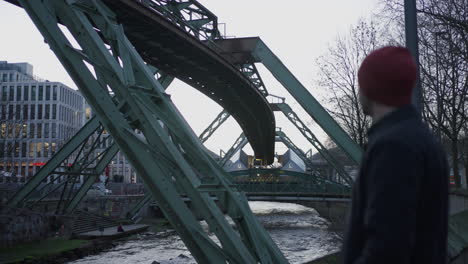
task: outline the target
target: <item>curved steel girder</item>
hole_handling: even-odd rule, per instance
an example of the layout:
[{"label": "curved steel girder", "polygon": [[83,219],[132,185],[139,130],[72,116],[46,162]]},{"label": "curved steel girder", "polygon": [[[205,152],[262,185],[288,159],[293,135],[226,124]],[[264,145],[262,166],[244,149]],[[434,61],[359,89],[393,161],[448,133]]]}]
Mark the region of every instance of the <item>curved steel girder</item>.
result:
[{"label": "curved steel girder", "polygon": [[127,36],[146,62],[187,83],[211,98],[230,113],[240,125],[253,149],[256,157],[264,160],[269,164],[273,163],[274,153],[275,127],[275,119],[271,108],[267,101],[250,80],[229,61],[221,55],[221,50],[216,50],[214,46],[209,47],[198,39],[185,32],[156,12],[133,0],[104,1],[115,13],[119,21],[123,26]]}]

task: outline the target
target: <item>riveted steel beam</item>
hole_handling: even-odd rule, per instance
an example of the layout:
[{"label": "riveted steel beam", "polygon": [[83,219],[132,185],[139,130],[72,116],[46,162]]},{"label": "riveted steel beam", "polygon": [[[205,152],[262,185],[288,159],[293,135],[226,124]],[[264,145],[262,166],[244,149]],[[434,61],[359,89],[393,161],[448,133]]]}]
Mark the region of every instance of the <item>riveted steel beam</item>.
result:
[{"label": "riveted steel beam", "polygon": [[14,194],[7,204],[11,207],[20,207],[24,199],[36,189],[42,181],[48,177],[57,167],[61,165],[63,161],[67,158],[84,142],[99,128],[99,122],[97,118],[93,117],[88,123],[77,132],[50,160],[37,172],[35,176],[30,179],[16,194]]},{"label": "riveted steel beam", "polygon": [[345,171],[343,167],[329,152],[312,132],[292,109],[289,105],[283,102],[274,104],[273,109],[277,109],[281,111],[288,119],[314,147],[327,162],[334,168],[345,183],[350,184],[354,181],[349,174]]},{"label": "riveted steel beam", "polygon": [[[287,261],[249,209],[244,196],[231,188],[228,175],[208,156],[199,140],[189,128],[148,68],[126,37],[121,26],[116,21],[114,14],[99,1],[80,1],[76,2],[60,1],[21,1],[21,3],[95,112],[105,128],[112,136],[115,142],[124,153],[147,186],[160,207],[198,262],[205,263],[286,263]],[[229,206],[227,211],[236,224],[239,233],[227,222],[223,214],[208,194],[198,190],[202,183],[200,175],[204,175],[212,183],[217,184]],[[196,210],[206,221],[221,243],[217,244],[205,233],[197,220],[181,199],[179,189],[188,196]],[[57,25],[59,19],[67,28],[80,46],[80,51],[73,47]],[[90,64],[96,75],[85,65],[85,61]],[[144,138],[135,133],[135,128],[142,132]],[[115,96],[117,100],[112,99],[109,88]],[[105,43],[112,47],[110,52]],[[117,107],[116,100],[122,105]],[[171,138],[175,138],[178,146]]]}]

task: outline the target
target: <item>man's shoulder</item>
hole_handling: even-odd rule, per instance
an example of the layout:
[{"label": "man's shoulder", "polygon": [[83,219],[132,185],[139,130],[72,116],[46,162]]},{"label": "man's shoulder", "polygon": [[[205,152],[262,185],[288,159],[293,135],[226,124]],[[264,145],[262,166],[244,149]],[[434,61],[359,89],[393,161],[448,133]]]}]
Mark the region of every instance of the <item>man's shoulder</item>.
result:
[{"label": "man's shoulder", "polygon": [[385,145],[392,145],[405,148],[411,151],[417,151],[426,150],[431,147],[436,145],[435,138],[425,124],[420,121],[409,120],[405,120],[396,124],[384,131],[379,135],[374,138],[370,143],[370,147],[374,146]]}]

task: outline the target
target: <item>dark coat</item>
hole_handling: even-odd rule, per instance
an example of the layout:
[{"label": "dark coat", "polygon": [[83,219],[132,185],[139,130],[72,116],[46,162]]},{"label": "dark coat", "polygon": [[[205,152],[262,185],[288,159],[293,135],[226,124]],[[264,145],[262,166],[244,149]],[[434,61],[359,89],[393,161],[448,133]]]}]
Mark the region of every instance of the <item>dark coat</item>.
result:
[{"label": "dark coat", "polygon": [[406,106],[391,113],[373,125],[369,131],[369,144],[363,158],[360,172],[354,184],[352,198],[352,207],[344,243],[343,256],[345,264],[383,264],[387,263],[398,264],[414,263],[435,264],[446,263],[448,222],[448,184],[449,174],[446,156],[439,143],[419,117],[414,107]]}]

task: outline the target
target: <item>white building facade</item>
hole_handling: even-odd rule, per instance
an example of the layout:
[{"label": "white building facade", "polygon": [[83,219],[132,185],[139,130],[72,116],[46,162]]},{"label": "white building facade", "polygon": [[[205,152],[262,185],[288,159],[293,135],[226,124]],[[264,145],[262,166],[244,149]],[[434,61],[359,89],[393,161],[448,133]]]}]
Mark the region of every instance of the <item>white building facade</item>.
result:
[{"label": "white building facade", "polygon": [[84,125],[85,119],[84,115],[85,101],[79,92],[59,82],[52,82],[34,77],[32,64],[24,63],[9,63],[5,61],[0,61],[0,182],[13,181],[25,182],[37,172],[58,150],[64,144]]}]

